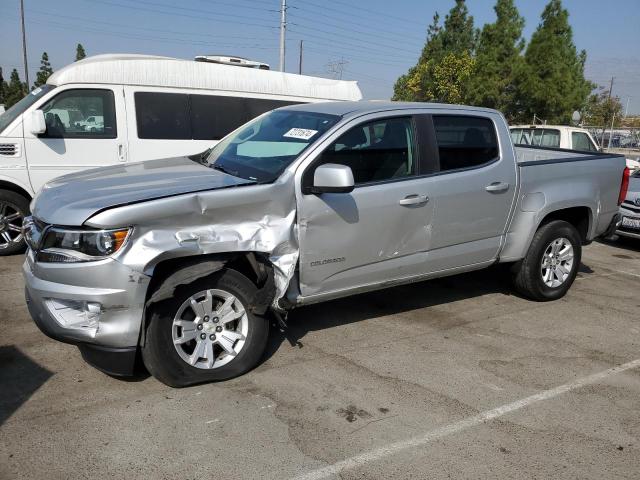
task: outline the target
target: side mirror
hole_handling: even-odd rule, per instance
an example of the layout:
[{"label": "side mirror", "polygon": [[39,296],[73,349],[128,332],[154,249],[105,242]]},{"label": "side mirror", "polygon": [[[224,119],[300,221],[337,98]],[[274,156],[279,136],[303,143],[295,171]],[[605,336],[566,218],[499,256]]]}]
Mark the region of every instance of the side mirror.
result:
[{"label": "side mirror", "polygon": [[37,109],[31,112],[29,120],[29,126],[28,131],[32,134],[37,136],[46,132],[47,128],[44,113],[41,109]]},{"label": "side mirror", "polygon": [[350,167],[343,165],[327,163],[317,167],[314,174],[314,180],[311,192],[315,194],[326,193],[348,193],[353,191],[355,184],[352,171]]}]

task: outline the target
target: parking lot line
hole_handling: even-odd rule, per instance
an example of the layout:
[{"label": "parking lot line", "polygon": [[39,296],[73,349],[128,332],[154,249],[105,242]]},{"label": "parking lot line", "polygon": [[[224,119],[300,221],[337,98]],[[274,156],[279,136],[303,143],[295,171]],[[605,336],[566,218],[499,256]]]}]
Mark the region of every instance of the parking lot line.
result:
[{"label": "parking lot line", "polygon": [[559,386],[475,415],[449,425],[443,426],[407,440],[400,441],[372,450],[354,456],[327,466],[296,476],[293,480],[320,480],[334,475],[338,475],[341,471],[354,468],[376,461],[407,449],[422,446],[430,442],[481,424],[536,403],[556,397],[563,394],[600,381],[628,370],[640,367],[640,358],[627,363],[590,375],[583,377]]}]

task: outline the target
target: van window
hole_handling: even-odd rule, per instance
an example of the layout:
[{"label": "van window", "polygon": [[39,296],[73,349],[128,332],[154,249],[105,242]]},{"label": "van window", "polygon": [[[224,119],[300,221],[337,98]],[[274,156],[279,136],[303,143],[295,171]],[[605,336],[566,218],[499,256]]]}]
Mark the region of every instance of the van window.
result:
[{"label": "van window", "polygon": [[138,129],[138,138],[144,139],[203,140],[218,140],[250,120],[270,110],[295,103],[286,101],[227,96],[146,92],[136,92],[134,96]]},{"label": "van window", "polygon": [[322,153],[320,164],[333,163],[349,166],[353,172],[355,183],[360,184],[398,179],[415,174],[416,153],[412,118],[407,117],[377,120],[359,125],[351,129],[342,135]]},{"label": "van window", "polygon": [[597,148],[595,147],[587,134],[583,132],[572,132],[572,147],[574,150],[589,151],[597,151]]},{"label": "van window", "polygon": [[111,90],[88,89],[73,89],[62,92],[45,104],[41,109],[44,113],[47,130],[44,134],[38,136],[42,138],[116,138],[117,134],[114,95]]},{"label": "van window", "polygon": [[434,116],[433,120],[439,152],[440,170],[443,171],[475,167],[492,161],[498,158],[499,151],[495,129],[492,121],[487,118],[468,116],[448,116]]},{"label": "van window", "polygon": [[187,140],[192,138],[191,131],[189,105],[189,96],[185,94],[141,92],[136,92],[134,96],[135,102],[138,139],[164,139]]}]

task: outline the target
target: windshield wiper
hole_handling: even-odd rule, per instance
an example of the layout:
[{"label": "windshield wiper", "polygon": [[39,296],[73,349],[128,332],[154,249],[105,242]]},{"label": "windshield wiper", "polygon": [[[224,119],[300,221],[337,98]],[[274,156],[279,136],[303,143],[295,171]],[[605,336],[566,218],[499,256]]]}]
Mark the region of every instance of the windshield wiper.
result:
[{"label": "windshield wiper", "polygon": [[215,163],[211,165],[211,168],[215,169],[224,173],[240,178],[243,178],[239,176],[237,171],[233,171],[226,168],[221,165]]}]

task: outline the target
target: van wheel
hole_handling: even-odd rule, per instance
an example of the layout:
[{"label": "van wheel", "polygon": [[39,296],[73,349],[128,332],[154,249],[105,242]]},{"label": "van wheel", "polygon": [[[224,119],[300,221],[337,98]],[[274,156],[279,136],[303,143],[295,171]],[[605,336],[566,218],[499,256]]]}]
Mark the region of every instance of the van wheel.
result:
[{"label": "van wheel", "polygon": [[24,218],[30,213],[29,208],[29,200],[20,194],[10,191],[4,190],[0,190],[0,256],[10,255],[23,252],[25,250],[26,244],[22,232],[22,226]]},{"label": "van wheel", "polygon": [[249,308],[257,292],[256,286],[243,275],[233,270],[222,270],[212,275],[176,289],[172,298],[149,305],[150,316],[142,352],[144,364],[152,375],[170,387],[182,387],[199,383],[229,379],[243,374],[255,366],[263,355],[267,343],[269,323],[265,317],[253,314]]},{"label": "van wheel", "polygon": [[521,294],[536,301],[547,301],[559,299],[564,296],[572,284],[577,274],[581,259],[581,238],[575,227],[566,221],[556,220],[542,225],[535,234],[532,242],[525,258],[513,266],[514,285]]}]

